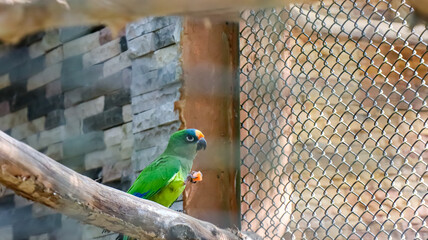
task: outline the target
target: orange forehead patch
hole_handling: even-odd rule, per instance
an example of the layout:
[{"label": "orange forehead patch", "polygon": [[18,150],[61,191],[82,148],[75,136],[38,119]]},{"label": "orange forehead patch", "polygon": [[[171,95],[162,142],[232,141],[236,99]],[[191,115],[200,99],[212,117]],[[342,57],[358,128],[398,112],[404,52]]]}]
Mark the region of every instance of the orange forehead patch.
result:
[{"label": "orange forehead patch", "polygon": [[198,130],[195,130],[195,133],[198,138],[198,140],[202,138],[204,138],[204,136],[202,132]]}]

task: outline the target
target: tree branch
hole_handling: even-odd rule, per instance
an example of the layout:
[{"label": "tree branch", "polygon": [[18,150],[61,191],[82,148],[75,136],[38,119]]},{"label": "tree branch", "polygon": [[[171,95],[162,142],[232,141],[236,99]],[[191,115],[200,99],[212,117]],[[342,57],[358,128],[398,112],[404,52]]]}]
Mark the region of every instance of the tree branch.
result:
[{"label": "tree branch", "polygon": [[35,150],[29,146],[12,138],[0,131],[0,182],[20,195],[33,201],[41,203],[52,208],[57,211],[86,223],[141,239],[240,239],[244,237],[251,239],[246,233],[234,232],[218,228],[212,224],[169,209],[151,201],[140,199],[124,192],[105,186],[77,173]]},{"label": "tree branch", "polygon": [[79,25],[91,25],[104,24],[110,27],[113,33],[119,32],[127,23],[146,16],[183,15],[203,15],[228,12],[236,12],[242,9],[281,6],[293,2],[313,2],[318,0],[215,0],[146,0],[142,1],[136,0],[30,0],[0,0],[0,39],[5,42],[10,43],[15,43],[28,34],[47,29]]}]

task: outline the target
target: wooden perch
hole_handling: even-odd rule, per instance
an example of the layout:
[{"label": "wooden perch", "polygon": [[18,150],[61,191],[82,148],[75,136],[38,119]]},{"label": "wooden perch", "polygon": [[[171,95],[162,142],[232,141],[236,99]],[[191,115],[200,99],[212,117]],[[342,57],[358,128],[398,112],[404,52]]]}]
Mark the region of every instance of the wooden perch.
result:
[{"label": "wooden perch", "polygon": [[313,2],[318,0],[204,0],[147,0],[143,1],[131,0],[27,0],[0,0],[0,39],[5,42],[10,43],[15,43],[28,34],[43,30],[68,26],[85,25],[93,25],[104,24],[110,27],[113,33],[119,32],[127,23],[146,16],[183,15],[197,15],[204,16],[208,14],[230,13],[249,8],[255,8],[279,6],[283,6],[288,3],[295,2],[301,3],[306,2]]},{"label": "wooden perch", "polygon": [[86,223],[141,239],[252,239],[249,235],[236,231],[230,231],[218,228],[212,224],[169,209],[151,201],[140,199],[124,192],[105,186],[77,173],[35,150],[29,146],[12,138],[6,134],[0,131],[0,182],[20,195],[33,201],[41,203],[52,208],[57,211]]}]

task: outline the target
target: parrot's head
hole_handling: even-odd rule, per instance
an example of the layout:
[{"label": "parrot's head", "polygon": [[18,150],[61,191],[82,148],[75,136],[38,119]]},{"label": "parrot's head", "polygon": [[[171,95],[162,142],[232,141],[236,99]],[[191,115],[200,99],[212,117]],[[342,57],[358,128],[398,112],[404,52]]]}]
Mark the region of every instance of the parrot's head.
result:
[{"label": "parrot's head", "polygon": [[167,150],[184,157],[193,159],[198,151],[202,149],[206,149],[207,143],[202,132],[196,129],[186,129],[175,132],[171,136],[168,145]]}]

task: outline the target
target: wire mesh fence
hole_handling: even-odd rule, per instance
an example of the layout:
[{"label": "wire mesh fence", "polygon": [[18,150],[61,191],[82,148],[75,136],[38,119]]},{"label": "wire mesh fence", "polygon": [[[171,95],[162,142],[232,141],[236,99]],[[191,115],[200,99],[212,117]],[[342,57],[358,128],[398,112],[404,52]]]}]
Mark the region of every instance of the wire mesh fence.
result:
[{"label": "wire mesh fence", "polygon": [[291,6],[285,9],[271,9],[256,11],[247,11],[242,13],[240,44],[241,84],[241,189],[242,228],[251,230],[271,239],[428,239],[427,217],[428,213],[428,149],[428,85],[427,81],[428,61],[428,32],[425,26],[419,24],[412,30],[407,25],[413,11],[407,2],[392,0],[358,1],[345,0],[341,1],[320,1],[313,5]]}]

